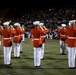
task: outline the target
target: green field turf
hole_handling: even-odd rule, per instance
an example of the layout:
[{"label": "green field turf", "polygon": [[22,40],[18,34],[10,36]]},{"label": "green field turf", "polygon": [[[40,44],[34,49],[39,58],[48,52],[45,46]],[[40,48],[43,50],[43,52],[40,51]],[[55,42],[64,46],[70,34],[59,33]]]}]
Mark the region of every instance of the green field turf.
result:
[{"label": "green field turf", "polygon": [[68,64],[67,56],[66,51],[65,49],[65,53],[64,55],[60,55],[59,44],[59,40],[51,39],[46,39],[45,50],[44,58],[45,59],[41,60],[41,67],[38,68],[34,67],[34,63],[33,54],[34,50],[33,52],[32,42],[30,42],[30,39],[26,38],[25,39],[25,43],[24,41],[22,45],[23,49],[23,53],[21,53],[20,58],[14,58],[13,52],[13,48],[12,51],[12,60],[11,58],[12,65],[7,67],[5,65],[4,67],[3,54],[3,49],[1,45],[0,48],[0,75],[76,75],[76,68],[74,69],[69,69]]}]

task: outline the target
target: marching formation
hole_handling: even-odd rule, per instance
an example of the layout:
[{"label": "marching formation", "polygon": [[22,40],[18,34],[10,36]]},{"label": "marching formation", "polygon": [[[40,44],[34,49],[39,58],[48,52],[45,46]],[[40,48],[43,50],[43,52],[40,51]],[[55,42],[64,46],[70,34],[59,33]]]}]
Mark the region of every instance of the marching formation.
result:
[{"label": "marching formation", "polygon": [[[20,23],[14,23],[14,25],[10,25],[10,22],[12,21],[6,21],[8,22],[4,22],[3,25],[0,26],[0,34],[3,38],[3,43],[4,59],[4,65],[11,65],[11,59],[12,45],[13,42],[14,46],[14,57],[16,58],[20,58],[20,54],[22,51],[22,42],[25,41],[24,37],[25,39],[24,33],[25,35],[25,29],[24,25],[20,25]],[[69,21],[68,25],[65,24],[61,24],[61,26],[57,31],[60,35],[60,40],[59,38],[60,46],[60,54],[64,54],[65,50],[65,46],[67,51],[68,64],[69,68],[73,68],[71,69],[75,68],[75,64],[76,52],[76,20],[72,20],[70,21]],[[41,60],[44,59],[45,43],[46,45],[45,37],[46,35],[49,31],[45,26],[43,22],[37,21],[35,21],[33,22],[34,28],[31,29],[30,32],[32,36],[31,39],[32,44],[33,42],[34,56],[34,66],[36,67],[40,67],[41,65]],[[1,41],[0,43],[1,45]]]},{"label": "marching formation", "polygon": [[25,29],[22,29],[19,23],[14,23],[14,26],[10,25],[10,22],[12,21],[6,21],[8,22],[4,22],[2,26],[0,26],[0,32],[3,38],[3,49],[4,53],[3,51],[4,55],[4,65],[11,65],[12,64],[11,61],[11,56],[12,46],[14,42],[14,56],[15,58],[19,58],[20,57],[21,45],[24,37],[23,36],[23,35],[25,31]]},{"label": "marching formation", "polygon": [[75,68],[75,64],[76,52],[76,20],[70,20],[68,24],[68,27],[66,24],[62,24],[62,26],[58,31],[59,34],[60,32],[60,54],[64,54],[65,46],[67,51],[68,64],[69,68],[74,69]]},{"label": "marching formation", "polygon": [[[22,42],[25,41],[25,26],[24,25],[20,25],[20,23],[16,22],[18,23],[14,23],[14,25],[9,24],[11,23],[11,21],[7,21],[2,24],[4,25],[0,25],[0,33],[3,39],[3,45],[4,59],[4,65],[11,65],[12,63],[11,64],[11,59],[12,45],[14,45],[14,57],[16,58],[20,58],[20,54],[22,51]],[[44,59],[44,54],[45,40],[45,35],[48,31],[48,30],[44,25],[44,23],[42,23],[39,21],[35,21],[34,23],[33,21],[33,25],[36,27],[33,29],[32,28],[30,32],[33,37],[32,38],[33,42],[32,40],[34,51],[34,66],[38,67],[38,65],[39,67],[41,63],[41,59]]]}]

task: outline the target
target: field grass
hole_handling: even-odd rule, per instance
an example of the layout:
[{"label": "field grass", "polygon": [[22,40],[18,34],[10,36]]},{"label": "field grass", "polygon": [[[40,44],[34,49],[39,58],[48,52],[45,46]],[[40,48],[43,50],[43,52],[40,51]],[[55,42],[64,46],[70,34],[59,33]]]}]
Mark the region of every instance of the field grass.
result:
[{"label": "field grass", "polygon": [[59,40],[51,39],[46,39],[45,50],[44,58],[45,59],[41,60],[41,67],[38,68],[34,67],[34,63],[33,54],[34,50],[33,52],[32,42],[31,44],[30,39],[26,38],[25,39],[25,43],[24,41],[22,45],[23,49],[23,53],[21,53],[20,58],[14,58],[13,52],[13,48],[12,51],[12,57],[11,62],[12,60],[12,65],[7,67],[5,65],[4,67],[3,54],[3,48],[1,45],[0,50],[0,75],[76,75],[76,68],[74,69],[69,69],[68,67],[68,63],[66,51],[65,49],[65,55],[60,55],[59,50],[60,52],[59,47]]}]

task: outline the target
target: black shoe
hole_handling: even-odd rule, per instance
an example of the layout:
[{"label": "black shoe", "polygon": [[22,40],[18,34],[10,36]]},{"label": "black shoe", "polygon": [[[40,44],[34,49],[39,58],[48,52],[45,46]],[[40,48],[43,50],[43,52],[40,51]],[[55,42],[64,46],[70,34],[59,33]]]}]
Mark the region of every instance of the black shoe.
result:
[{"label": "black shoe", "polygon": [[60,53],[62,55],[66,55],[64,53]]},{"label": "black shoe", "polygon": [[13,57],[16,58],[18,57]]},{"label": "black shoe", "polygon": [[34,66],[38,68],[38,67],[42,67],[40,66]]},{"label": "black shoe", "polygon": [[19,57],[21,56],[17,57],[15,58],[21,58]]},{"label": "black shoe", "polygon": [[42,61],[44,58],[41,58]]},{"label": "black shoe", "polygon": [[17,58],[21,58],[19,57],[14,57]]},{"label": "black shoe", "polygon": [[69,69],[75,69],[75,67],[69,67]]},{"label": "black shoe", "polygon": [[9,64],[5,64],[5,66],[8,66],[13,64],[11,63]]},{"label": "black shoe", "polygon": [[20,53],[23,53],[21,50]]},{"label": "black shoe", "polygon": [[11,63],[8,65],[12,65],[12,63]]}]

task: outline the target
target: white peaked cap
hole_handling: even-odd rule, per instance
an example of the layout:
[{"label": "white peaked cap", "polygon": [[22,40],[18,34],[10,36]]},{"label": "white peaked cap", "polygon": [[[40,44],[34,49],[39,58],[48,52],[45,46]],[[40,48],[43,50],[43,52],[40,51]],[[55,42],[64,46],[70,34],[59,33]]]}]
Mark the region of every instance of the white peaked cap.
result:
[{"label": "white peaked cap", "polygon": [[71,24],[75,24],[76,22],[76,20],[70,20],[69,23],[69,27]]},{"label": "white peaked cap", "polygon": [[73,23],[71,22],[75,23],[76,21],[76,20],[71,20],[68,22]]},{"label": "white peaked cap", "polygon": [[10,22],[8,21],[6,22],[4,22],[3,25],[5,26],[9,26]]},{"label": "white peaked cap", "polygon": [[61,24],[62,27],[66,27],[66,24]]},{"label": "white peaked cap", "polygon": [[39,25],[43,26],[45,24],[43,23],[39,23]]},{"label": "white peaked cap", "polygon": [[40,21],[36,21],[32,23],[35,25],[39,25]]},{"label": "white peaked cap", "polygon": [[14,26],[20,26],[20,24],[18,23],[14,23]]}]

